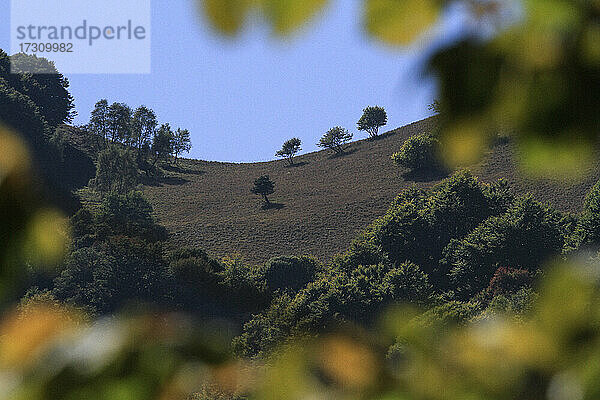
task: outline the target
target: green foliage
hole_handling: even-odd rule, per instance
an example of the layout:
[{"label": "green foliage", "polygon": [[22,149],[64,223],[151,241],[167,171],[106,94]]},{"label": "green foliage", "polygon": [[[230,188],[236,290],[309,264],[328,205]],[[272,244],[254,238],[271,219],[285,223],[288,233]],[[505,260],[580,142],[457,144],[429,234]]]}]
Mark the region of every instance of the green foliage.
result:
[{"label": "green foliage", "polygon": [[168,157],[173,151],[173,142],[174,134],[169,124],[162,124],[158,129],[153,139],[152,146],[152,150],[154,157],[153,166],[159,161],[166,161]]},{"label": "green foliage", "polygon": [[97,230],[100,237],[115,236],[121,236],[136,237],[151,242],[160,241],[166,239],[166,232],[164,228],[156,224],[152,215],[152,207],[148,201],[144,198],[141,192],[133,191],[124,194],[120,194],[112,192],[107,195],[103,202],[96,218]]},{"label": "green foliage", "polygon": [[498,267],[512,267],[534,272],[552,257],[560,253],[564,243],[560,214],[546,205],[540,204],[528,196],[517,200],[513,206],[504,214],[489,218],[462,239],[455,239],[447,246],[443,263],[449,272],[457,291],[462,297],[471,296],[485,288]]},{"label": "green foliage", "polygon": [[[71,122],[76,114],[74,100],[68,90],[69,86],[69,80],[58,72],[52,62],[34,55],[28,55],[21,53],[8,57],[4,51],[0,50],[0,77],[8,82],[15,89],[29,98],[38,106],[41,114],[50,127],[55,128],[61,124]],[[27,71],[27,73],[17,73],[20,71]]]},{"label": "green foliage", "polygon": [[395,267],[383,264],[360,266],[350,272],[334,271],[322,276],[294,295],[288,292],[277,298],[265,312],[257,315],[244,325],[244,333],[234,341],[234,348],[238,354],[246,356],[256,356],[272,350],[287,338],[309,334],[324,333],[352,322],[370,325],[376,321],[378,315],[391,304],[402,302],[424,305],[430,301],[432,292],[427,276],[418,266],[408,262]]},{"label": "green foliage", "polygon": [[[114,103],[109,106],[106,100],[100,100],[96,104],[87,127],[90,132],[98,137],[103,145],[108,137],[111,143],[118,143],[129,149],[135,149],[137,166],[148,174],[156,171],[155,165],[160,161],[166,161],[171,154],[176,162],[181,154],[190,151],[191,147],[190,131],[178,128],[175,132],[168,123],[158,126],[157,116],[153,110],[145,106],[140,106],[133,111],[126,103]],[[154,158],[150,163],[150,157]]]},{"label": "green foliage", "polygon": [[[3,239],[0,243],[0,303],[26,289],[28,268],[48,267],[56,264],[62,257],[68,241],[68,233],[61,213],[57,208],[69,213],[80,206],[72,194],[75,181],[82,176],[88,181],[86,165],[82,162],[80,171],[71,172],[63,157],[72,155],[72,146],[59,146],[58,136],[53,137],[54,124],[70,121],[73,100],[67,90],[68,83],[61,74],[51,75],[10,73],[10,61],[6,53],[0,50],[0,144],[0,235]],[[36,71],[45,65],[54,68],[47,60],[26,56],[20,56],[14,59]]]},{"label": "green foliage", "polygon": [[109,106],[106,100],[100,100],[96,104],[86,128],[97,137],[100,143],[99,148],[103,147],[108,138],[113,145],[117,143],[126,149],[135,150],[135,161],[138,168],[144,171],[148,175],[160,172],[155,165],[160,161],[165,161],[172,155],[176,163],[181,154],[190,151],[191,145],[190,132],[185,129],[178,129],[174,132],[169,124],[163,124],[159,126],[155,111],[145,106],[140,106],[133,111],[129,106],[123,103],[114,103]]},{"label": "green foliage", "polygon": [[[253,398],[298,398],[301,394],[317,396],[325,392],[337,398],[404,398],[409,399],[510,398],[529,399],[562,397],[568,393],[580,393],[583,398],[596,398],[600,392],[595,366],[598,362],[599,286],[588,270],[572,266],[562,266],[552,270],[545,276],[531,308],[517,318],[501,304],[494,305],[496,318],[484,323],[476,318],[480,308],[477,304],[452,301],[423,312],[404,309],[388,314],[371,336],[349,328],[316,338],[307,336],[291,339],[264,363],[229,362],[226,357],[227,337],[222,331],[202,332],[188,318],[167,315],[128,318],[114,317],[92,325],[77,319],[77,314],[53,305],[30,307],[25,314],[7,316],[0,327],[3,340],[2,362],[5,369],[22,378],[13,386],[14,394],[42,398],[51,390],[58,397],[84,393],[87,398],[111,398],[116,393],[132,399],[156,399],[167,393],[183,399],[196,389],[195,398],[236,398],[245,394]],[[277,343],[279,326],[270,324],[271,315],[259,314],[252,321],[254,328],[249,330]],[[259,345],[261,338],[244,334],[234,342],[250,347]],[[270,310],[275,315],[283,312],[292,299],[283,295]],[[24,347],[22,343],[33,343],[32,347]],[[204,379],[208,374],[216,380]]]},{"label": "green foliage", "polygon": [[203,250],[197,249],[179,249],[170,254],[169,260],[169,271],[175,280],[184,290],[188,289],[190,290],[188,302],[194,302],[193,297],[198,296],[198,292],[210,291],[215,292],[217,289],[217,284],[220,280],[218,274],[222,272],[224,268],[220,263],[215,260],[210,258]]},{"label": "green foliage", "polygon": [[132,154],[128,150],[120,148],[116,145],[110,145],[98,154],[96,176],[92,185],[102,192],[109,192],[114,191],[120,193],[126,193],[134,189],[138,182],[138,173],[137,164]]},{"label": "green foliage", "polygon": [[282,146],[282,148],[275,153],[275,156],[283,158],[286,158],[290,165],[294,164],[293,158],[301,149],[301,140],[298,138],[291,138],[293,139],[286,140]]},{"label": "green foliage", "polygon": [[102,99],[95,103],[94,109],[91,112],[90,120],[86,127],[92,134],[96,135],[99,143],[98,148],[103,146],[108,137],[108,109],[109,107],[107,99]]},{"label": "green foliage", "polygon": [[220,262],[210,258],[204,251],[197,249],[183,249],[171,253],[169,260],[169,273],[173,279],[174,285],[170,293],[177,310],[181,310],[203,319],[226,319],[240,323],[247,319],[249,315],[265,308],[269,301],[269,296],[265,293],[264,284],[255,274],[254,269],[239,259],[228,258]]},{"label": "green foliage", "polygon": [[[590,161],[592,144],[595,140],[598,117],[591,111],[598,108],[598,100],[588,89],[598,87],[598,57],[589,55],[597,53],[598,41],[590,41],[596,34],[594,29],[597,19],[597,7],[588,2],[553,2],[553,8],[533,0],[527,0],[524,5],[526,15],[518,24],[512,24],[489,41],[465,40],[442,50],[432,57],[430,64],[441,84],[440,102],[445,115],[442,142],[446,143],[463,141],[484,143],[489,140],[500,123],[516,134],[521,147],[522,165],[530,172],[547,175],[562,176],[581,173],[583,167]],[[485,146],[473,146],[472,150],[480,156]],[[564,82],[570,83],[565,90],[555,91]],[[497,7],[496,12],[498,19],[503,7]],[[541,96],[540,93],[552,93],[556,96]],[[574,134],[579,140],[572,140]]]},{"label": "green foliage", "polygon": [[267,291],[272,293],[276,291],[289,291],[293,293],[298,291],[307,284],[315,279],[319,266],[316,260],[306,256],[298,257],[290,257],[282,256],[271,259],[260,268],[257,273],[258,277],[265,283],[265,287]]},{"label": "green foliage", "polygon": [[488,319],[493,319],[499,316],[507,315],[517,319],[522,319],[530,313],[537,297],[537,294],[531,286],[525,285],[518,289],[514,289],[503,294],[496,295],[489,301],[488,306],[472,319],[473,323]]},{"label": "green foliage", "polygon": [[600,182],[597,182],[590,190],[586,197],[583,209],[573,232],[569,237],[567,241],[566,248],[568,252],[584,247],[589,247],[594,248],[600,246]]},{"label": "green foliage", "polygon": [[131,122],[132,128],[132,141],[134,146],[139,150],[143,149],[145,146],[149,146],[150,140],[154,137],[158,124],[156,115],[154,111],[144,106],[140,106],[134,111]]},{"label": "green foliage", "polygon": [[274,182],[270,180],[269,175],[263,175],[255,180],[254,186],[251,190],[252,193],[263,196],[264,200],[266,204],[271,204],[267,196],[274,193]]},{"label": "green foliage", "polygon": [[346,129],[339,126],[337,126],[332,128],[323,135],[320,140],[317,146],[323,148],[327,148],[333,150],[335,154],[343,154],[345,150],[345,144],[352,140],[353,134]]},{"label": "green foliage", "polygon": [[253,267],[244,262],[241,259],[228,257],[222,261],[223,269],[219,274],[221,288],[227,295],[221,297],[222,301],[226,302],[234,307],[233,308],[242,312],[255,312],[263,308],[268,302],[268,297],[265,293],[264,285],[256,275]]},{"label": "green foliage", "polygon": [[[503,312],[528,303],[526,290],[494,297],[489,306],[499,313],[491,324],[470,324],[481,308],[475,301],[446,303],[433,309],[430,323],[415,322],[414,313],[398,314],[385,321],[383,334],[372,327],[379,341],[400,343],[401,363],[388,365],[375,342],[357,335],[328,335],[284,348],[260,371],[258,384],[248,390],[254,398],[304,398],[308,397],[440,399],[459,398],[596,398],[600,395],[598,345],[600,292],[594,267],[580,268],[564,267],[546,274],[533,308],[518,320]],[[451,166],[473,161],[482,152],[501,119],[519,136],[524,167],[547,173],[577,172],[589,159],[598,131],[598,2],[580,2],[524,0],[522,17],[503,30],[504,3],[466,1],[478,23],[492,22],[498,33],[487,40],[466,40],[437,51],[430,63],[440,81],[443,130],[441,140]],[[399,199],[389,214],[352,247],[351,253],[338,258],[340,266],[292,296],[284,293],[267,311],[250,320],[238,342],[246,355],[269,349],[288,338],[332,329],[349,320],[372,323],[383,306],[397,297],[410,297],[427,282],[425,272],[390,258],[404,259],[404,254],[390,246],[384,251],[379,229],[390,229],[383,237],[404,244],[399,230],[424,228],[433,250],[424,260],[424,271],[436,263],[439,248],[446,246],[447,261],[467,265],[465,280],[475,282],[468,287],[457,281],[463,296],[487,284],[484,278],[496,270],[499,258],[512,268],[538,269],[540,261],[561,247],[564,218],[527,198],[513,202],[502,186],[477,188],[466,179],[454,179],[426,194],[401,195],[412,203],[404,210]],[[77,326],[72,315],[46,293],[40,294],[24,314],[4,315],[0,324],[0,363],[15,398],[179,398],[191,391],[188,377],[237,376],[238,369],[213,370],[210,365],[224,360],[222,335],[201,336],[187,319],[165,315],[126,320],[116,317],[99,324]],[[93,277],[102,289],[99,304],[109,310],[131,301],[162,301],[161,285],[169,280],[158,248],[132,238],[105,239],[94,247],[101,254],[88,254],[64,270],[82,278],[72,279],[65,272],[65,293],[79,293],[78,279],[91,289],[86,277],[98,267],[103,273]],[[56,220],[29,196],[21,142],[1,128],[3,173],[0,177],[2,216],[1,260],[14,260],[30,245],[29,254],[49,254],[43,243],[56,232],[48,229]],[[406,43],[429,25],[447,2],[367,0],[365,10],[367,31],[389,43]],[[207,14],[224,29],[236,33],[252,10],[260,7],[277,32],[287,32],[320,9],[325,2],[292,0],[224,1],[205,0]],[[2,121],[24,134],[41,154],[47,142],[40,136],[63,115],[31,100],[43,85],[29,81],[31,96],[1,79]],[[256,288],[253,272],[240,264],[229,264],[222,273],[225,288]],[[595,207],[590,200],[574,239],[577,244],[595,241]],[[19,271],[2,269],[2,278],[10,279]],[[31,225],[41,240],[26,238]],[[11,246],[23,239],[27,247]],[[388,224],[398,218],[398,230]],[[445,321],[463,322],[459,327]]]},{"label": "green foliage", "polygon": [[417,189],[410,189],[400,194],[386,214],[374,222],[360,240],[371,243],[375,248],[380,249],[382,256],[396,263],[411,261],[420,266],[430,277],[433,284],[440,290],[448,285],[448,276],[440,268],[439,262],[442,257],[442,252],[451,240],[461,238],[490,216],[505,212],[512,199],[505,182],[501,181],[492,185],[486,185],[479,182],[469,173],[465,171],[457,173],[441,182],[428,193]]},{"label": "green foliage", "polygon": [[172,151],[176,162],[178,157],[181,153],[186,152],[186,153],[190,151],[192,146],[191,144],[190,133],[188,129],[182,129],[178,128],[174,134],[173,137]]},{"label": "green foliage", "polygon": [[453,300],[434,306],[425,312],[417,317],[419,324],[428,327],[433,327],[437,325],[445,326],[461,324],[466,324],[477,315],[480,310],[479,306],[473,302],[464,302]]},{"label": "green foliage", "polygon": [[438,170],[442,168],[439,159],[439,142],[435,135],[424,133],[409,137],[402,146],[399,152],[393,154],[392,159],[395,163],[403,167],[418,171],[427,170]]},{"label": "green foliage", "polygon": [[357,127],[359,131],[366,131],[369,135],[372,138],[377,136],[380,127],[387,124],[387,114],[384,108],[379,106],[370,106],[363,109],[363,114],[357,123]]},{"label": "green foliage", "polygon": [[123,103],[114,103],[109,106],[106,113],[107,125],[107,130],[111,143],[123,143],[128,145],[131,144],[132,137],[131,124],[132,111],[130,107]]},{"label": "green foliage", "polygon": [[[25,157],[24,162],[35,177],[41,181],[34,189],[41,192],[46,201],[67,211],[71,211],[79,207],[76,200],[71,193],[74,188],[74,183],[70,176],[78,178],[82,175],[85,176],[88,171],[84,168],[80,171],[73,172],[69,170],[69,166],[64,165],[64,161],[58,141],[53,139],[53,128],[47,122],[39,106],[35,103],[25,94],[20,92],[18,87],[11,86],[8,81],[0,76],[0,123],[6,128],[14,129],[18,136],[19,140],[23,140],[27,150],[27,154],[20,154],[19,157]],[[0,64],[3,62],[0,52]],[[15,79],[20,75],[16,75],[11,79]],[[73,150],[71,145],[67,150]]]},{"label": "green foliage", "polygon": [[442,2],[434,0],[406,0],[402,1],[388,0],[364,0],[364,26],[367,32],[373,36],[387,43],[395,45],[407,45],[417,38],[430,26],[436,21],[441,11],[441,6]]},{"label": "green foliage", "polygon": [[244,400],[244,398],[228,392],[229,391],[224,390],[217,385],[204,385],[202,389],[194,394],[187,399],[190,400]]},{"label": "green foliage", "polygon": [[57,298],[65,302],[88,308],[99,314],[111,313],[120,310],[126,306],[131,306],[135,303],[161,305],[169,304],[169,286],[170,280],[165,263],[163,261],[160,247],[148,244],[140,240],[123,237],[115,237],[94,247],[84,248],[73,252],[67,260],[60,275],[55,281],[54,292]]},{"label": "green foliage", "polygon": [[494,298],[498,296],[505,296],[517,292],[525,287],[531,287],[534,277],[532,273],[528,270],[505,267],[499,267],[495,272],[488,286],[485,290],[485,294],[490,298]]}]

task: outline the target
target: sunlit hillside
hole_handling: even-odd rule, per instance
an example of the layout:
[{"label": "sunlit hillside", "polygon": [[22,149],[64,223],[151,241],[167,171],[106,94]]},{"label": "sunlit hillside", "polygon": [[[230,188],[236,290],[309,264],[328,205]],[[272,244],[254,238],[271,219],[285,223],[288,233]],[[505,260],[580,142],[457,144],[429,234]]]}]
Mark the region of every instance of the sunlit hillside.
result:
[{"label": "sunlit hillside", "polygon": [[[157,182],[149,182],[144,187],[144,191],[154,207],[160,223],[167,227],[172,242],[178,245],[201,247],[216,257],[239,255],[249,262],[259,263],[278,255],[313,255],[325,261],[348,246],[357,233],[386,211],[394,197],[403,189],[412,185],[428,187],[438,183],[442,176],[418,176],[392,163],[390,157],[408,137],[435,128],[435,118],[429,118],[386,133],[377,140],[362,140],[352,143],[347,155],[333,158],[331,151],[320,151],[296,157],[296,166],[289,167],[284,160],[241,164],[186,160],[181,161],[179,167],[170,167],[166,177]],[[517,193],[532,192],[537,199],[550,202],[559,210],[576,212],[581,209],[585,195],[600,176],[600,167],[597,163],[589,166],[588,175],[584,180],[565,185],[550,181],[527,179],[519,174],[515,166],[512,144],[500,142],[494,146],[487,158],[481,163],[472,167],[472,172],[486,183],[504,177]],[[254,179],[266,173],[275,183],[275,192],[270,198],[277,206],[267,210],[261,208],[262,200],[250,192]]]}]

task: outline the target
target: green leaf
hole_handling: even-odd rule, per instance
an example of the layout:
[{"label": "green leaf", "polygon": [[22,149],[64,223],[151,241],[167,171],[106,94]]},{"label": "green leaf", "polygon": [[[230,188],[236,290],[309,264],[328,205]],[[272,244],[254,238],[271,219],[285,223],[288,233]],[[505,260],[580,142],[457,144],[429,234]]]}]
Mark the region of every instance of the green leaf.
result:
[{"label": "green leaf", "polygon": [[263,0],[263,6],[265,14],[271,23],[275,33],[279,35],[288,35],[301,27],[312,18],[327,5],[328,0]]},{"label": "green leaf", "polygon": [[520,163],[524,172],[534,177],[542,177],[562,180],[575,179],[582,179],[589,171],[589,167],[593,162],[593,153],[594,143],[583,140],[577,140],[573,139],[578,135],[573,135],[570,141],[568,137],[553,140],[543,139],[538,137],[522,138],[519,143],[521,148],[520,157]]},{"label": "green leaf", "polygon": [[212,27],[221,33],[226,35],[233,36],[239,33],[244,23],[250,9],[255,2],[254,0],[198,0],[201,8]]},{"label": "green leaf", "polygon": [[436,21],[439,15],[441,8],[440,2],[436,0],[366,0],[365,4],[364,25],[368,33],[380,40],[392,45],[406,45],[413,41]]}]

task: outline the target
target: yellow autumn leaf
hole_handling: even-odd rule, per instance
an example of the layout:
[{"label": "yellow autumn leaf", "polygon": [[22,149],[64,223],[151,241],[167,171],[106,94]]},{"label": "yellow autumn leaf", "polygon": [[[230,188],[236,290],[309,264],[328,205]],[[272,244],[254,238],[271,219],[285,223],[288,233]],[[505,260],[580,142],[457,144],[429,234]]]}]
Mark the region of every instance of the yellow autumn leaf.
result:
[{"label": "yellow autumn leaf", "polygon": [[53,265],[59,262],[66,253],[70,240],[70,235],[68,221],[59,211],[52,209],[42,209],[33,216],[29,223],[25,244],[25,251],[31,261],[36,265]]},{"label": "yellow autumn leaf", "polygon": [[362,344],[345,337],[331,337],[321,342],[321,362],[324,372],[336,382],[345,387],[349,387],[359,389],[363,389],[373,384],[377,376],[378,370],[377,360],[374,354]]},{"label": "yellow autumn leaf", "polygon": [[246,18],[252,6],[257,1],[253,0],[198,0],[201,8],[204,14],[213,28],[226,35],[232,36],[237,34],[243,26]]},{"label": "yellow autumn leaf", "polygon": [[328,0],[263,0],[264,12],[270,22],[275,33],[281,35],[286,35],[291,33],[301,27],[313,17],[327,5]]},{"label": "yellow autumn leaf", "polygon": [[364,23],[365,28],[369,34],[391,45],[406,45],[413,41],[436,21],[439,15],[441,8],[440,2],[436,0],[366,0],[365,4]]},{"label": "yellow autumn leaf", "polygon": [[31,365],[58,339],[72,333],[77,326],[78,317],[68,309],[51,305],[41,305],[29,310],[26,315],[22,315],[16,311],[8,314],[0,323],[0,368],[8,368],[23,369]]}]

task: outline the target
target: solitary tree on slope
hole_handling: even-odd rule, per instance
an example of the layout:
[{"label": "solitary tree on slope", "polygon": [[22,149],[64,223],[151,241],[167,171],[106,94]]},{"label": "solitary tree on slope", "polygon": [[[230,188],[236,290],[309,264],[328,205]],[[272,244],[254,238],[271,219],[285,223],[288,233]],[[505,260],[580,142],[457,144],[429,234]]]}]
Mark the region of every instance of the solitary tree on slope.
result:
[{"label": "solitary tree on slope", "polygon": [[378,134],[379,128],[387,124],[387,116],[386,112],[384,108],[379,106],[371,106],[363,109],[363,114],[359,120],[357,124],[358,130],[367,132],[371,138],[376,137]]},{"label": "solitary tree on slope", "polygon": [[266,206],[271,204],[267,196],[274,193],[274,182],[270,180],[269,175],[264,175],[254,180],[254,186],[251,190],[252,193],[263,196]]}]

